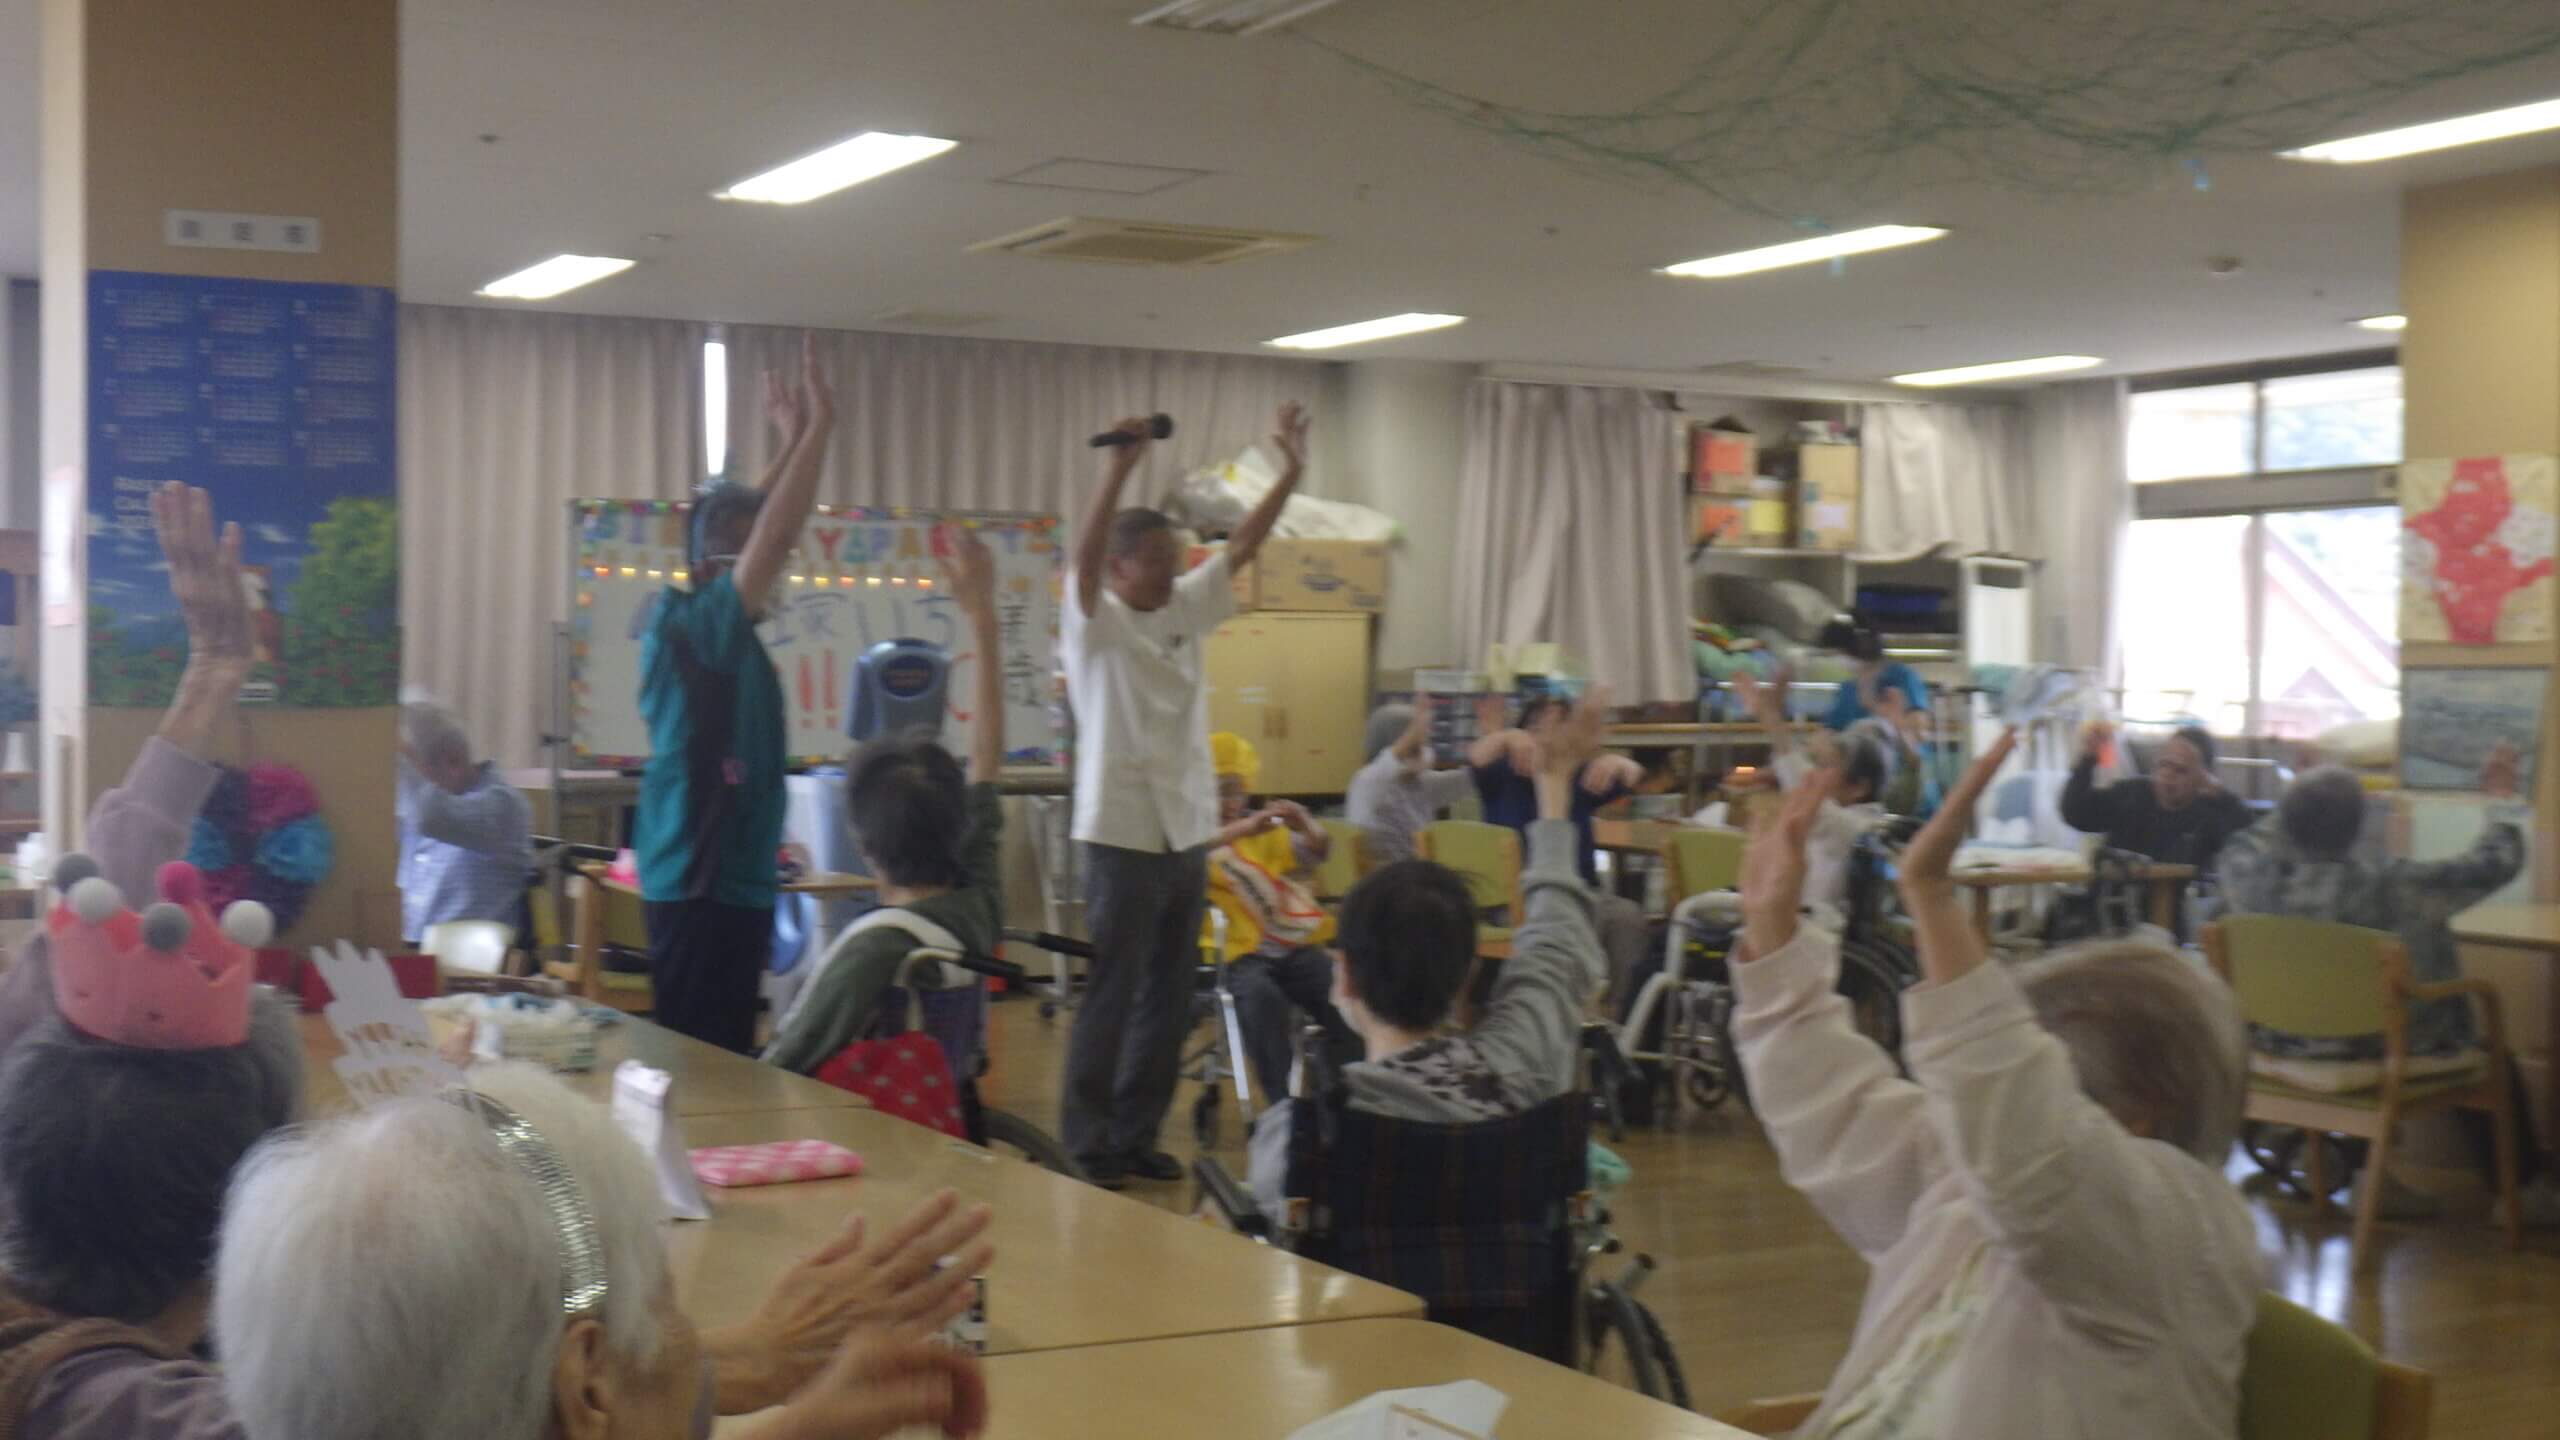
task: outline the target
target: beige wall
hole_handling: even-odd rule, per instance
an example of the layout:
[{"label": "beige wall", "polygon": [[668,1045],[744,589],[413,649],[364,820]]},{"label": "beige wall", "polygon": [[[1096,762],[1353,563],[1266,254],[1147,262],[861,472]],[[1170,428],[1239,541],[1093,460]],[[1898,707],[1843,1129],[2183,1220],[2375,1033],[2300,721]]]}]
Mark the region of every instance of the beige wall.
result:
[{"label": "beige wall", "polygon": [[[396,0],[225,0],[216,5],[150,0],[44,0],[44,473],[85,473],[86,271],[106,269],[396,287],[398,257],[398,8]],[[312,777],[337,838],[337,861],[295,936],[398,939],[391,805],[392,711],[250,709],[218,758],[287,759]],[[48,830],[77,844],[76,817],[118,777],[158,722],[158,711],[86,709],[83,627],[49,630],[44,681]],[[311,216],[320,221],[321,251],[300,256],[164,246],[162,212],[174,208]]]}]

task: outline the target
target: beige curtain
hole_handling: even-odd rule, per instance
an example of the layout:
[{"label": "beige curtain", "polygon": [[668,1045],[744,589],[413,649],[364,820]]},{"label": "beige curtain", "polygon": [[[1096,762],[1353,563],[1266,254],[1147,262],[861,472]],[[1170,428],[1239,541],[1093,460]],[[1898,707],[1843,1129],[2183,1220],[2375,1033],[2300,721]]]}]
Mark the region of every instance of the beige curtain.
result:
[{"label": "beige curtain", "polygon": [[1887,561],[1909,560],[1928,554],[2034,556],[2037,548],[2028,497],[2030,471],[2026,427],[2021,407],[2011,404],[1883,403],[1857,407],[1862,449],[1860,558]]},{"label": "beige curtain", "polygon": [[2134,510],[2126,463],[2126,388],[2119,378],[2045,386],[2033,394],[2026,407],[2032,459],[2031,506],[2044,564],[2037,578],[2038,626],[2036,655],[2042,660],[2097,672],[2109,684],[2118,679],[2119,633],[2117,608],[2121,551]]},{"label": "beige curtain", "polygon": [[399,417],[404,681],[444,700],[463,718],[479,751],[506,767],[541,763],[539,737],[553,727],[553,625],[568,618],[566,503],[577,497],[683,498],[704,470],[701,367],[704,326],[692,323],[413,305],[403,307],[400,332]]},{"label": "beige curtain", "polygon": [[1477,664],[1491,643],[1558,642],[1622,703],[1690,699],[1696,690],[1688,637],[1679,420],[1648,391],[1478,380],[1469,389],[1456,530],[1456,595],[1460,655]]},{"label": "beige curtain", "polygon": [[[1126,416],[1164,412],[1176,418],[1177,430],[1133,481],[1132,500],[1153,504],[1193,467],[1227,459],[1268,435],[1276,407],[1290,399],[1320,407],[1332,378],[1322,363],[1278,358],[839,331],[821,332],[822,360],[839,387],[839,426],[819,498],[829,504],[1047,512],[1067,516],[1095,471],[1087,438]],[[768,368],[795,375],[802,331],[775,327],[731,326],[724,330],[729,380],[729,475],[753,484],[770,462],[776,438],[764,415],[761,376]]]}]

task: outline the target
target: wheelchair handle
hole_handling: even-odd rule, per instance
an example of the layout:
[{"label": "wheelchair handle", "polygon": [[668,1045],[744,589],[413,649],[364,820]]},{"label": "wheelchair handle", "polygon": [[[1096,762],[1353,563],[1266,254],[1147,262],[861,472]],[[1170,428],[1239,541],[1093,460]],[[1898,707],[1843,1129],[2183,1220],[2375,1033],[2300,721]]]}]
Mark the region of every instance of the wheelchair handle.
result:
[{"label": "wheelchair handle", "polygon": [[1031,976],[1021,967],[1000,959],[984,958],[969,954],[944,957],[946,963],[982,976],[1003,980],[1010,986],[1028,985]]},{"label": "wheelchair handle", "polygon": [[1091,942],[1042,931],[1007,928],[1002,931],[1002,938],[1009,943],[1018,943],[1047,952],[1078,959],[1092,960],[1096,953]]}]

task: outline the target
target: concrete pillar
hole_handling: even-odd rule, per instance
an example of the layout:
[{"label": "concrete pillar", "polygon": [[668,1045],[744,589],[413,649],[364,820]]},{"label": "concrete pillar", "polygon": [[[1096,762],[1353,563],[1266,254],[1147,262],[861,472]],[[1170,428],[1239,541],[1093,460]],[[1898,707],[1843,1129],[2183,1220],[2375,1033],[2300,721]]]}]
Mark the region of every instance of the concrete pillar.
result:
[{"label": "concrete pillar", "polygon": [[[336,855],[292,937],[394,942],[399,928],[391,802],[397,671],[396,542],[381,544],[396,515],[391,405],[398,220],[398,0],[44,0],[42,442],[50,573],[74,582],[47,603],[43,712],[46,829],[75,844],[80,816],[155,730],[178,653],[147,518],[134,510],[151,481],[178,478],[212,490],[218,514],[251,528],[247,558],[271,607],[259,630],[273,654],[214,758],[291,762],[311,779]],[[233,216],[193,225],[179,211]]]}]

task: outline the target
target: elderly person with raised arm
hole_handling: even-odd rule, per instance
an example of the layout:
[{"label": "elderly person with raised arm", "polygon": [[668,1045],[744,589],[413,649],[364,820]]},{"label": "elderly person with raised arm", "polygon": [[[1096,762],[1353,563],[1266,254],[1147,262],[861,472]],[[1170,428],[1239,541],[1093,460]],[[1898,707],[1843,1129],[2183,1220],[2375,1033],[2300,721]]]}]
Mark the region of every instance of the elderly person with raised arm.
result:
[{"label": "elderly person with raised arm", "polygon": [[1925,978],[1902,998],[1909,1077],[1851,1026],[1847,1002],[1836,994],[1836,942],[1800,920],[1806,838],[1824,798],[1821,785],[1800,785],[1755,836],[1744,869],[1745,938],[1734,967],[1735,1030],[1755,1101],[1787,1178],[1873,1269],[1857,1328],[1820,1407],[1796,1435],[1831,1440],[2048,1440],[2061,1436],[2161,1440],[2230,1440],[2238,1428],[2240,1372],[2261,1274],[2249,1212],[2218,1172],[2239,1122],[2246,1083],[2242,1029],[2228,992],[2193,963],[2160,946],[2117,942],[2066,950],[2016,968],[1989,962],[1948,869],[1981,793],[2015,744],[2010,735],[1984,753],[1904,855],[1899,876]]},{"label": "elderly person with raised arm", "polygon": [[604,1110],[534,1067],[509,1064],[474,1071],[472,1091],[403,1099],[271,1142],[240,1169],[225,1217],[214,1304],[227,1392],[248,1434],[262,1440],[651,1440],[709,1436],[715,1414],[769,1410],[734,1433],[760,1440],[873,1440],[917,1425],[960,1437],[983,1428],[986,1402],[975,1359],[924,1337],[968,1304],[968,1276],[983,1269],[988,1251],[969,1242],[985,1211],[955,1217],[948,1195],[870,1251],[869,1277],[842,1273],[861,1242],[858,1226],[804,1264],[792,1306],[767,1306],[765,1343],[744,1353],[692,1325],[675,1301],[656,1183],[645,1159]]},{"label": "elderly person with raised arm", "polygon": [[431,925],[458,920],[487,920],[515,924],[526,893],[531,854],[531,811],[523,795],[499,775],[491,763],[474,758],[466,733],[452,712],[433,702],[414,701],[403,706],[397,794],[399,833],[398,886],[402,894],[404,939],[416,944]]}]

